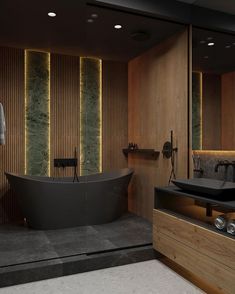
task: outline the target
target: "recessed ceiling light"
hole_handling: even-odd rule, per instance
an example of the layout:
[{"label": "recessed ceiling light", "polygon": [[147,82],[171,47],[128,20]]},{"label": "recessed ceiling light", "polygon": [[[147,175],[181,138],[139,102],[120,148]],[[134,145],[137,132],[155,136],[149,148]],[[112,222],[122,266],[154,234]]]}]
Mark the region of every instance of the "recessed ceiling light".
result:
[{"label": "recessed ceiling light", "polygon": [[209,41],[208,46],[214,46],[216,44],[214,42],[210,42]]},{"label": "recessed ceiling light", "polygon": [[232,47],[230,46],[232,45],[226,45],[225,48],[227,48],[227,49]]},{"label": "recessed ceiling light", "polygon": [[114,28],[117,29],[121,29],[123,27],[121,26],[123,25],[118,24],[114,25]]},{"label": "recessed ceiling light", "polygon": [[92,19],[87,19],[88,24],[89,23],[93,23],[95,21]]},{"label": "recessed ceiling light", "polygon": [[212,40],[214,38],[210,36],[211,37],[207,37],[207,40]]},{"label": "recessed ceiling light", "polygon": [[48,16],[51,17],[56,17],[56,13],[54,12],[48,12]]},{"label": "recessed ceiling light", "polygon": [[207,42],[203,40],[200,41],[201,44],[205,44]]},{"label": "recessed ceiling light", "polygon": [[91,15],[92,18],[97,18],[98,16],[98,14],[94,13],[92,14]]}]

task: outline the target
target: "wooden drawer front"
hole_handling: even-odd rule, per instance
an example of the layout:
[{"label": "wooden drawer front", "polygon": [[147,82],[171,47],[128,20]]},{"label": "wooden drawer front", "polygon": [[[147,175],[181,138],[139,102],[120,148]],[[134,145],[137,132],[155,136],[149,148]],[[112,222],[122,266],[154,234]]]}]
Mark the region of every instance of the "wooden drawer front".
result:
[{"label": "wooden drawer front", "polygon": [[235,294],[235,271],[230,268],[223,265],[206,256],[182,243],[165,235],[161,233],[156,234],[155,230],[154,243],[154,248],[167,257],[191,272],[208,283],[209,283],[223,293],[230,294]]},{"label": "wooden drawer front", "polygon": [[153,217],[154,231],[154,235],[157,235],[159,232],[180,242],[192,248],[222,264],[229,267],[235,271],[235,240],[204,228],[177,217],[168,214],[164,212],[158,210],[154,210]]}]

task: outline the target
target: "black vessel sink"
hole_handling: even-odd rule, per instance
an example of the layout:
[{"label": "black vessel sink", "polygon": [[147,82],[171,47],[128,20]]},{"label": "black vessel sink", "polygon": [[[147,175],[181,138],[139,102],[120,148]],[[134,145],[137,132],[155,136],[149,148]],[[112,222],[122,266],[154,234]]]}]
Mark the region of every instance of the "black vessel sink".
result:
[{"label": "black vessel sink", "polygon": [[175,185],[183,190],[189,191],[192,192],[196,192],[202,194],[210,195],[215,197],[226,196],[231,196],[235,198],[235,183],[231,182],[217,180],[213,179],[203,178],[195,178],[191,179],[184,179],[172,180],[172,181]]}]

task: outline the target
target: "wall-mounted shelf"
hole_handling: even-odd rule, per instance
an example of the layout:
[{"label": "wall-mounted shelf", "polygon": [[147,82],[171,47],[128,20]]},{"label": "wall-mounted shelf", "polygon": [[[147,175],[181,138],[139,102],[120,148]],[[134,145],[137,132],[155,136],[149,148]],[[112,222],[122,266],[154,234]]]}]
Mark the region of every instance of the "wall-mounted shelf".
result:
[{"label": "wall-mounted shelf", "polygon": [[134,149],[126,148],[122,150],[124,155],[125,155],[127,158],[129,153],[134,154],[140,154],[153,157],[155,160],[159,155],[160,153],[161,152],[154,149],[139,149],[141,148]]}]

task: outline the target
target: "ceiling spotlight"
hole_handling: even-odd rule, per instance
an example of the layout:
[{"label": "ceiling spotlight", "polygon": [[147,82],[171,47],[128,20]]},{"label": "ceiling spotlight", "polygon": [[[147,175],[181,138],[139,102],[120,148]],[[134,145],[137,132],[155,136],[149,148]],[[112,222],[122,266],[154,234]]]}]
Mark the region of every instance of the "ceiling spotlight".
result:
[{"label": "ceiling spotlight", "polygon": [[114,28],[117,29],[121,29],[123,27],[121,26],[123,25],[118,24],[114,25]]},{"label": "ceiling spotlight", "polygon": [[226,45],[225,48],[227,48],[227,49],[232,47],[230,46],[232,45]]},{"label": "ceiling spotlight", "polygon": [[212,40],[214,38],[210,36],[211,37],[207,37],[207,40]]},{"label": "ceiling spotlight", "polygon": [[97,18],[98,16],[98,14],[94,13],[92,14],[91,15],[92,18]]},{"label": "ceiling spotlight", "polygon": [[89,23],[93,23],[95,21],[92,19],[87,19],[88,24]]},{"label": "ceiling spotlight", "polygon": [[56,17],[56,13],[54,12],[48,12],[48,16],[51,17]]},{"label": "ceiling spotlight", "polygon": [[216,44],[214,42],[210,42],[209,41],[208,46],[214,46]]},{"label": "ceiling spotlight", "polygon": [[201,39],[200,44],[205,44],[207,42],[203,40],[202,41]]}]

